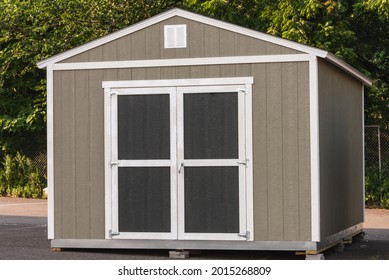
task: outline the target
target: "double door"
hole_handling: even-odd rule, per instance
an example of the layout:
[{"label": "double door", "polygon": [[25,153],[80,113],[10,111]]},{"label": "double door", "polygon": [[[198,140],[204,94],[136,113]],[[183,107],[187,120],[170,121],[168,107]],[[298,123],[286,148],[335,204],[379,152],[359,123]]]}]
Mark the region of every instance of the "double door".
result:
[{"label": "double door", "polygon": [[109,233],[109,238],[142,239],[217,240],[251,240],[250,234],[252,205],[248,203],[252,194],[250,175],[250,142],[249,111],[250,83],[233,84],[233,80],[220,79],[217,82],[205,79],[200,81],[192,80],[186,81],[176,80],[166,84],[161,83],[154,85],[149,82],[130,82],[124,85],[114,81],[106,90],[106,134],[109,141],[106,154],[108,158],[109,179],[107,191],[110,197],[107,229]]}]

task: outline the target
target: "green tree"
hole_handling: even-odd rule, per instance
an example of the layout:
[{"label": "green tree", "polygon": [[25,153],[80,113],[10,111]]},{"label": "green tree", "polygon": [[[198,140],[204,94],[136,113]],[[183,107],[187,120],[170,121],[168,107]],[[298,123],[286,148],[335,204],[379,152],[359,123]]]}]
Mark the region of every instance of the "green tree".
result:
[{"label": "green tree", "polygon": [[186,7],[203,14],[245,26],[277,36],[330,51],[350,64],[373,80],[373,86],[366,89],[365,102],[366,124],[378,124],[389,130],[389,10],[389,0],[274,0],[257,0],[239,1],[217,0],[186,0]]},{"label": "green tree", "polygon": [[7,152],[14,153],[18,150],[22,150],[27,146],[33,145],[38,146],[45,142],[46,103],[45,98],[45,72],[37,69],[36,62],[87,42],[176,6],[179,6],[181,1],[167,0],[152,1],[142,0],[44,0],[31,0],[27,1],[13,0],[2,0],[0,4],[0,152]]},{"label": "green tree", "polygon": [[82,44],[171,8],[180,7],[222,20],[331,51],[367,75],[374,80],[374,86],[366,91],[366,123],[389,127],[389,112],[388,103],[389,87],[388,36],[389,32],[388,1],[384,0],[233,0],[161,0],[157,1],[145,0],[37,0],[24,1],[16,0],[2,0],[0,6],[0,150],[13,153],[32,143],[38,144],[45,142],[45,72],[36,68],[36,62],[45,58]]}]

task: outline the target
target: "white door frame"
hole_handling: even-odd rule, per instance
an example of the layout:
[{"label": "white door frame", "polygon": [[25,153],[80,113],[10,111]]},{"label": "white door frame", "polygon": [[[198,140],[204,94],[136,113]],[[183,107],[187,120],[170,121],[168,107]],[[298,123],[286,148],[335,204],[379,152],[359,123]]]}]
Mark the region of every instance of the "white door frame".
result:
[{"label": "white door frame", "polygon": [[[253,77],[236,78],[192,79],[124,81],[103,81],[105,107],[105,222],[105,239],[174,239],[199,240],[245,240],[252,241],[254,236],[253,207],[253,189],[252,142],[252,96],[251,86],[253,82]],[[179,167],[178,158],[187,166],[239,166],[239,184],[243,186],[239,188],[240,234],[198,233],[184,233],[184,206],[182,198],[183,192],[176,189],[182,179],[184,172],[177,177]],[[209,160],[183,160],[183,102],[183,95],[192,92],[196,93],[209,91],[210,89],[218,91],[238,92],[239,136],[239,159]],[[153,167],[171,166],[171,233],[152,233],[142,232],[136,233],[118,232],[118,200],[117,177],[118,167],[128,167],[126,166]],[[170,160],[118,160],[117,149],[117,113],[117,95],[135,95],[137,94],[170,94],[170,124],[171,156]],[[246,165],[238,164],[238,162],[246,162]]]}]

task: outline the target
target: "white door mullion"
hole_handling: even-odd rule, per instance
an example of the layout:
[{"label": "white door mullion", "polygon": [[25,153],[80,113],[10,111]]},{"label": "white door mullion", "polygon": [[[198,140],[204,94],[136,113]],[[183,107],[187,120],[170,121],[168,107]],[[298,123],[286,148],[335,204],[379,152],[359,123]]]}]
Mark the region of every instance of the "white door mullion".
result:
[{"label": "white door mullion", "polygon": [[177,165],[176,170],[178,178],[178,187],[177,191],[178,207],[177,211],[178,213],[177,221],[178,225],[178,239],[184,239],[185,227],[185,199],[184,180],[185,176],[184,157],[184,105],[183,88],[177,88]]},{"label": "white door mullion", "polygon": [[171,200],[171,236],[173,239],[177,239],[177,231],[178,233],[177,222],[178,217],[177,210],[177,188],[178,184],[177,179],[178,181],[177,170],[177,99],[176,88],[170,88],[170,162],[171,186],[170,190]]}]

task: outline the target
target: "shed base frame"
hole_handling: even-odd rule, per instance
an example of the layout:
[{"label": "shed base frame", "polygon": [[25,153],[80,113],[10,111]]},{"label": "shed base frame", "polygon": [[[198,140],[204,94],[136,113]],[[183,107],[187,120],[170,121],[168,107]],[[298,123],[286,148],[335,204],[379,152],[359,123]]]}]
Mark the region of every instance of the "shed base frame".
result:
[{"label": "shed base frame", "polygon": [[180,250],[252,250],[275,251],[303,251],[307,254],[317,254],[359,233],[363,230],[362,223],[325,238],[322,242],[304,241],[254,241],[250,242],[234,241],[197,241],[171,240],[136,240],[114,239],[53,239],[51,242],[51,248],[85,248],[108,249],[157,249]]},{"label": "shed base frame", "polygon": [[190,241],[168,240],[135,240],[113,239],[55,239],[51,241],[51,248],[78,248],[115,249],[157,249],[180,250],[259,250],[270,251],[274,250],[279,251],[301,251],[316,250],[317,242],[283,241],[255,241],[251,242],[231,241]]}]

